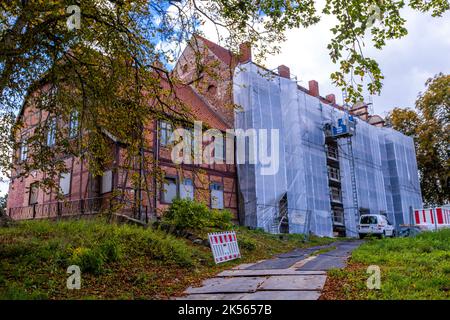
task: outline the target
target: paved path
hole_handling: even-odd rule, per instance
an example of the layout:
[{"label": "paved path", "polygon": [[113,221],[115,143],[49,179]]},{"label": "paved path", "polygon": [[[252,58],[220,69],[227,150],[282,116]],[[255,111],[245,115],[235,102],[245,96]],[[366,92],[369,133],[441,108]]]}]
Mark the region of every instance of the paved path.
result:
[{"label": "paved path", "polygon": [[[275,258],[252,264],[243,264],[230,270],[223,271],[215,277],[204,281],[201,287],[189,287],[185,292],[185,296],[176,299],[197,300],[221,300],[225,299],[234,300],[315,300],[319,298],[327,277],[326,271],[333,268],[343,268],[352,251],[360,245],[363,241],[337,241],[328,245],[294,250],[288,253],[279,255]],[[330,248],[330,251],[315,255],[317,251]]]}]

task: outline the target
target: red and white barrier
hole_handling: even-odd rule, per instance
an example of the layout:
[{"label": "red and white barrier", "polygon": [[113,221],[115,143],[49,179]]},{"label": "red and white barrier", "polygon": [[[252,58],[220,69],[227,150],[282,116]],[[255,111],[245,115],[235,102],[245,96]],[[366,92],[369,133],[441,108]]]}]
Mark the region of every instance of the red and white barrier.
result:
[{"label": "red and white barrier", "polygon": [[233,231],[231,232],[209,233],[208,235],[211,248],[213,253],[214,259],[216,264],[236,259],[241,257],[237,240],[236,233]]},{"label": "red and white barrier", "polygon": [[414,220],[415,224],[421,226],[425,226],[429,228],[435,227],[439,228],[446,227],[450,227],[450,208],[446,207],[438,207],[434,208],[414,209]]}]

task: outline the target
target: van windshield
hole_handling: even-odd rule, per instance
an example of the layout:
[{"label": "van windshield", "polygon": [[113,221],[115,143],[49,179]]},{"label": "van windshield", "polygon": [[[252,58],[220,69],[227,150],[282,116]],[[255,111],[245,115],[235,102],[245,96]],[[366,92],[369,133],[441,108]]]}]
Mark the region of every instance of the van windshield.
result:
[{"label": "van windshield", "polygon": [[377,224],[377,217],[375,216],[362,216],[360,220],[360,224]]}]

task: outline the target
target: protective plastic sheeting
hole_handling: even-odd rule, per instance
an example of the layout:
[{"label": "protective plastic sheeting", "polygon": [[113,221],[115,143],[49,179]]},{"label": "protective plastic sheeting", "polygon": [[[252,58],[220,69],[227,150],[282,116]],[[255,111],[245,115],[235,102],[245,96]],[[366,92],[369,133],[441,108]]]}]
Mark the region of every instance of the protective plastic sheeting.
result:
[{"label": "protective plastic sheeting", "polygon": [[[318,98],[311,96],[297,86],[296,82],[278,76],[251,63],[247,63],[236,68],[234,79],[234,102],[242,108],[235,113],[235,128],[245,130],[274,129],[279,131],[279,146],[276,153],[270,156],[278,158],[279,164],[278,171],[268,175],[263,173],[261,161],[252,164],[248,156],[253,152],[258,155],[257,144],[236,150],[237,158],[245,156],[246,162],[237,164],[239,184],[243,202],[246,225],[259,228],[275,233],[280,231],[283,213],[287,210],[288,227],[290,233],[304,233],[311,232],[320,236],[333,236],[333,220],[330,200],[331,192],[328,174],[324,124],[329,123],[335,124],[338,119],[346,116],[344,112],[321,102]],[[360,212],[380,213],[386,214],[391,222],[398,224],[409,222],[411,209],[422,205],[414,147],[412,139],[391,129],[375,127],[357,119],[355,133],[350,139],[345,138],[337,139],[339,155],[340,184],[346,236],[357,236],[357,225]],[[351,175],[355,177],[357,194],[353,192]],[[265,152],[270,155],[270,145],[276,141],[271,141],[269,133],[269,146]]]}]

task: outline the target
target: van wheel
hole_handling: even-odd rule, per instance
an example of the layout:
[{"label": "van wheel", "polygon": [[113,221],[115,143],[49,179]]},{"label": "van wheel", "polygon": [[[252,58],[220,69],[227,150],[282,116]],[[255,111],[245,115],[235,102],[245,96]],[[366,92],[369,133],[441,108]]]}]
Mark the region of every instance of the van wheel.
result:
[{"label": "van wheel", "polygon": [[395,229],[392,233],[392,237],[391,235],[392,238],[396,237],[396,232]]},{"label": "van wheel", "polygon": [[359,239],[363,239],[365,236],[365,234],[359,233]]},{"label": "van wheel", "polygon": [[386,234],[384,230],[383,233],[379,235],[380,240],[381,239],[384,239],[386,236]]}]

